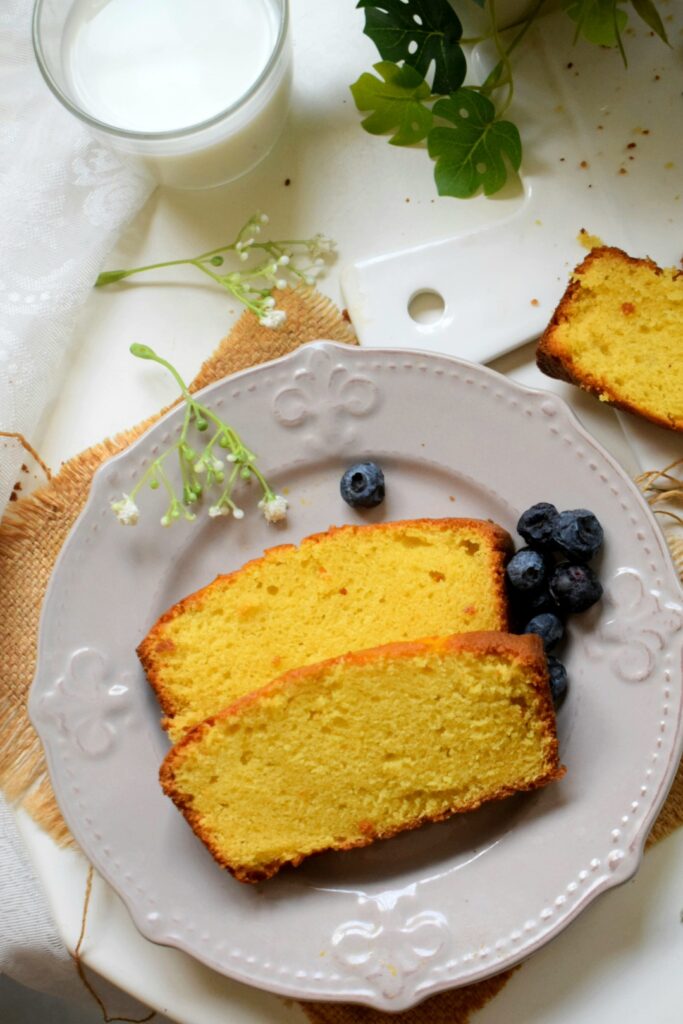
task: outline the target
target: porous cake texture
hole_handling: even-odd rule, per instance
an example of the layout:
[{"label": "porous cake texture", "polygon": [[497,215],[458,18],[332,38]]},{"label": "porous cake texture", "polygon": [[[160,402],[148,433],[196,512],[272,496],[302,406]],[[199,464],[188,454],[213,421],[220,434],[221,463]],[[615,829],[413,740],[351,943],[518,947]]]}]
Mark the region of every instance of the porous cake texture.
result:
[{"label": "porous cake texture", "polygon": [[593,249],[573,273],[571,281],[538,345],[537,364],[545,374],[577,385],[605,401],[672,430],[683,431],[683,271],[675,268],[661,269],[652,260],[632,258],[620,249],[604,246]]},{"label": "porous cake texture", "polygon": [[507,630],[508,618],[503,568],[513,545],[507,532],[487,521],[463,519],[429,519],[336,528],[304,539],[299,546],[288,545],[275,548],[180,602],[161,617],[137,650],[165,715],[164,724],[174,742],[194,725],[289,670],[352,651],[419,637],[482,630]]},{"label": "porous cake texture", "polygon": [[257,882],[273,876],[285,864],[297,865],[311,853],[360,847],[430,821],[438,821],[523,790],[533,790],[561,776],[555,720],[542,644],[537,636],[481,632],[386,645],[293,670],[191,730],[167,755],[160,772],[161,784],[218,862],[243,882]]}]

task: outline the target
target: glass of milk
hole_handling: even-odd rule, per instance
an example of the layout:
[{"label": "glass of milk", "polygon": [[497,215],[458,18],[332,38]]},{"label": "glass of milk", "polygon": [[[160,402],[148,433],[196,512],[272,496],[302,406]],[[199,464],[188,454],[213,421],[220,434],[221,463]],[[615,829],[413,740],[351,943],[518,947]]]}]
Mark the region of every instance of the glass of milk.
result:
[{"label": "glass of milk", "polygon": [[285,125],[291,85],[291,58],[288,0],[36,0],[33,21],[33,41],[38,64],[47,84],[62,104],[101,136],[106,137],[120,154],[142,161],[160,183],[182,188],[209,188],[237,178],[252,169],[272,148]]}]

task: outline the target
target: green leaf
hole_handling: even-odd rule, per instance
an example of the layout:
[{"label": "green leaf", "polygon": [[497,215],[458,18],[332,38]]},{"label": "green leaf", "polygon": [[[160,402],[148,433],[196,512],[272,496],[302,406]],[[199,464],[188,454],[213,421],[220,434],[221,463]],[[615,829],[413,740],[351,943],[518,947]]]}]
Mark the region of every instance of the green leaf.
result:
[{"label": "green leaf", "polygon": [[620,0],[561,0],[562,6],[570,17],[576,24],[577,37],[581,35],[590,42],[597,45],[610,47],[621,46],[621,35],[627,24],[628,19],[627,15],[619,6]]},{"label": "green leaf", "polygon": [[439,194],[465,198],[473,196],[481,186],[487,196],[502,189],[507,179],[505,156],[515,171],[520,169],[522,150],[518,129],[509,121],[497,120],[494,105],[490,100],[474,90],[463,88],[435,104],[433,114],[452,123],[452,127],[434,127],[428,135],[429,155],[436,160],[435,178]]},{"label": "green leaf", "polygon": [[374,65],[374,69],[381,75],[381,79],[365,72],[350,88],[357,108],[362,111],[374,111],[361,122],[365,130],[372,134],[394,133],[389,141],[395,145],[411,145],[425,138],[432,126],[433,116],[431,111],[420,102],[430,96],[429,86],[415,69],[407,65],[402,67],[387,61]]},{"label": "green leaf", "polygon": [[669,46],[669,41],[661,17],[652,0],[631,0],[632,6],[641,19]]},{"label": "green leaf", "polygon": [[357,7],[365,9],[365,33],[375,42],[382,59],[398,63],[402,61],[418,70],[424,79],[434,62],[433,93],[446,94],[459,88],[464,80],[466,69],[465,55],[459,45],[462,34],[462,26],[455,12],[447,0],[358,0]]}]

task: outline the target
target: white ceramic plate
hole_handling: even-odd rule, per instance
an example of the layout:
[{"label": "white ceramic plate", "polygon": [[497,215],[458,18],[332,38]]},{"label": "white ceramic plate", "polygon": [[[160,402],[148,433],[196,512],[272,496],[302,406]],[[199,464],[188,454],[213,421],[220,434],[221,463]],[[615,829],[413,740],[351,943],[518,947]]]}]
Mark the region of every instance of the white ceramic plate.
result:
[{"label": "white ceramic plate", "polygon": [[[305,998],[363,1002],[385,1010],[402,1010],[439,990],[483,978],[517,962],[553,937],[601,892],[629,878],[638,866],[646,833],[661,805],[681,754],[683,608],[681,591],[658,527],[633,484],[555,395],[522,387],[486,368],[429,353],[351,348],[320,341],[276,362],[242,373],[207,389],[202,397],[240,429],[276,489],[290,488],[291,513],[285,529],[269,528],[253,508],[242,522],[204,519],[160,530],[163,497],[148,491],[138,527],[124,530],[108,508],[180,429],[180,415],[173,412],[96,474],[89,500],[57,562],[43,610],[37,674],[30,696],[30,714],[45,746],[55,792],[69,826],[89,859],[124,899],[141,933],[155,942],[179,947],[219,972],[274,992]],[[178,599],[278,542],[293,541],[327,526],[362,519],[339,498],[338,479],[349,462],[372,455],[384,465],[388,490],[386,503],[363,518],[373,520],[452,515],[490,517],[513,532],[520,510],[541,499],[565,508],[590,506],[605,525],[606,545],[598,568],[607,593],[601,605],[572,621],[566,658],[572,690],[559,716],[561,754],[569,769],[563,782],[358,851],[320,856],[258,887],[244,886],[219,869],[157,785],[157,770],[167,748],[156,705],[136,660],[135,647],[159,614]]]}]

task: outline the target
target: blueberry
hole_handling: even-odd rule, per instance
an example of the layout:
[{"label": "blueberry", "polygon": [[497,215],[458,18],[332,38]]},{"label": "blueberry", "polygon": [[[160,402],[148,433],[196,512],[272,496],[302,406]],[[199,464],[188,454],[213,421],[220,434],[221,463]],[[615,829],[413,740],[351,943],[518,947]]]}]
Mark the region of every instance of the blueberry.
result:
[{"label": "blueberry", "polygon": [[556,603],[552,597],[547,586],[546,584],[538,591],[536,591],[531,594],[522,596],[519,605],[518,611],[525,621],[542,612],[550,612],[557,614],[559,609]]},{"label": "blueberry", "polygon": [[535,616],[527,622],[522,631],[524,633],[535,633],[542,639],[544,648],[546,652],[551,651],[562,639],[564,635],[564,625],[561,619],[555,614],[548,612],[544,612]]},{"label": "blueberry", "polygon": [[521,548],[510,560],[506,569],[506,573],[509,584],[516,591],[529,594],[540,590],[546,581],[547,575],[547,565],[544,557],[540,552],[527,548]]},{"label": "blueberry", "polygon": [[551,576],[549,586],[550,592],[561,610],[568,613],[582,612],[588,609],[602,597],[603,589],[596,575],[591,568],[583,564],[572,564],[567,561],[558,565]]},{"label": "blueberry", "polygon": [[603,543],[603,530],[599,522],[593,513],[585,509],[562,511],[555,521],[552,533],[553,540],[557,548],[572,561],[584,562],[589,560],[596,555]]},{"label": "blueberry", "polygon": [[555,506],[545,501],[534,505],[525,511],[520,518],[517,525],[517,531],[521,535],[528,545],[544,550],[549,550],[553,547],[552,535],[554,523],[558,516],[558,512]]},{"label": "blueberry", "polygon": [[381,504],[385,496],[385,484],[383,470],[376,464],[369,461],[356,464],[347,469],[341,478],[340,487],[341,496],[351,507],[372,508]]},{"label": "blueberry", "polygon": [[568,687],[568,678],[565,666],[556,658],[551,655],[547,657],[549,677],[549,685],[554,706],[557,711],[565,699]]}]

